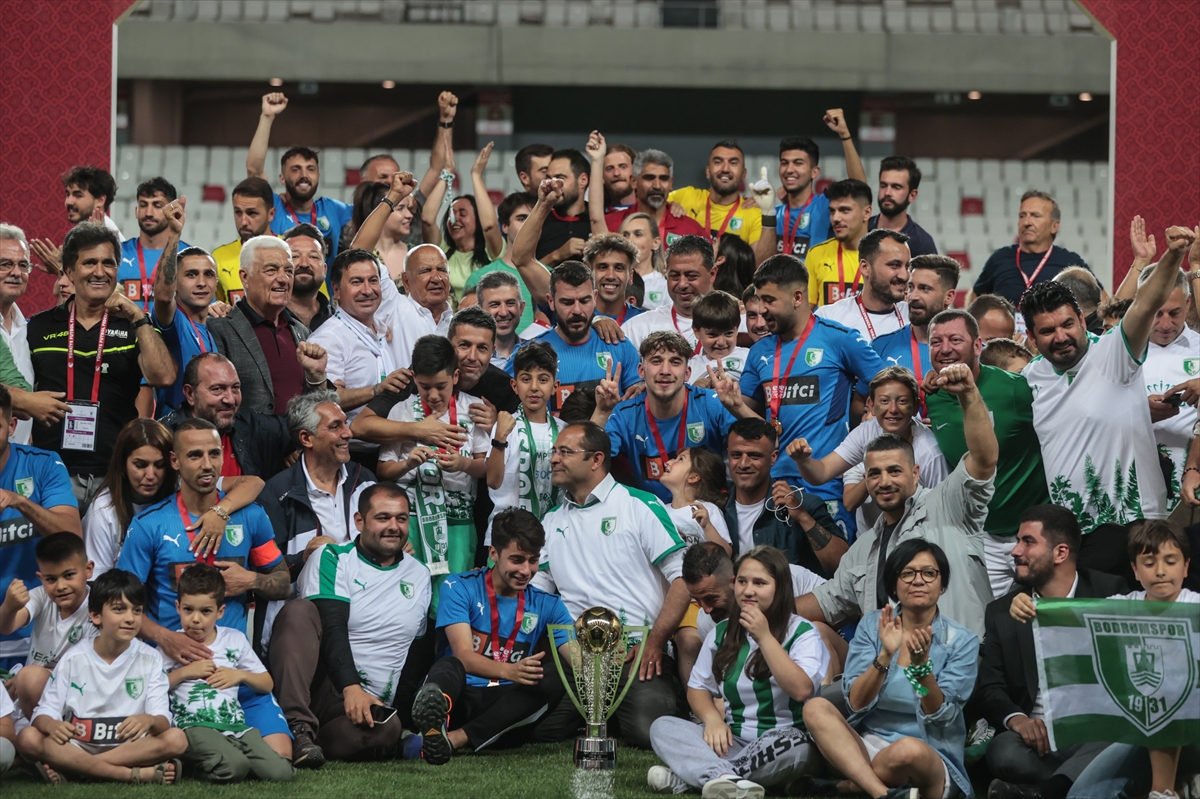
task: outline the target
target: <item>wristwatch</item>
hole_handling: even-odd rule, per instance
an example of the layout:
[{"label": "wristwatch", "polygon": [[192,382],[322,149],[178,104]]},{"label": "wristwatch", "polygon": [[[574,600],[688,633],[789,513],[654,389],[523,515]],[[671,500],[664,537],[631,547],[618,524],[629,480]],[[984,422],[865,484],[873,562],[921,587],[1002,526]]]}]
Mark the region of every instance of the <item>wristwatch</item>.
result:
[{"label": "wristwatch", "polygon": [[505,441],[500,441],[494,438],[491,441],[491,443],[494,448],[503,450],[507,448],[509,442]]},{"label": "wristwatch", "polygon": [[142,318],[132,324],[132,327],[136,329],[136,328],[144,326],[151,325],[152,322],[148,314],[145,314]]},{"label": "wristwatch", "polygon": [[439,121],[438,123],[439,127],[448,129],[454,127],[454,121],[447,122]]}]

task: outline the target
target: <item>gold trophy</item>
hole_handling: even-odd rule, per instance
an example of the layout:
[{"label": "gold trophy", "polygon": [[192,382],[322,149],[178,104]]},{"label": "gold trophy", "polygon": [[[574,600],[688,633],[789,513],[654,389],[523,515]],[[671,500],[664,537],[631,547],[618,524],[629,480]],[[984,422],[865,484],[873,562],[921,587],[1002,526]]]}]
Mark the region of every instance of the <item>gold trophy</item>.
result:
[{"label": "gold trophy", "polygon": [[624,686],[619,685],[626,655],[631,645],[629,635],[640,633],[643,641],[650,628],[625,626],[614,612],[604,607],[593,607],[584,611],[573,625],[549,625],[550,634],[565,632],[575,645],[571,647],[571,665],[575,690],[571,689],[556,646],[551,646],[550,651],[568,696],[585,720],[586,726],[585,736],[576,740],[573,760],[578,768],[589,770],[606,770],[615,768],[616,742],[607,736],[607,722],[623,700],[638,672],[644,648],[639,647],[632,663]]}]

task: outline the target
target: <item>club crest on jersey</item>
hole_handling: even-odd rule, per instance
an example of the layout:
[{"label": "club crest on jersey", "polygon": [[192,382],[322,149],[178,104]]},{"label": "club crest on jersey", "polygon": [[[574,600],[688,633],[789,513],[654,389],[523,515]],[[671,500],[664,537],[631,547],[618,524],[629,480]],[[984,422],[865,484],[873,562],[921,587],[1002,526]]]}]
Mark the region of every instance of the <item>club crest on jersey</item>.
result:
[{"label": "club crest on jersey", "polygon": [[659,291],[650,291],[647,296],[650,302],[655,303],[660,303],[663,298],[663,292]]},{"label": "club crest on jersey", "polygon": [[607,517],[602,520],[601,531],[605,536],[611,536],[616,531],[617,523],[616,517]]},{"label": "club crest on jersey", "polygon": [[727,370],[737,370],[741,368],[742,364],[740,359],[730,357],[732,358],[726,358],[722,363],[722,367]]},{"label": "club crest on jersey", "polygon": [[32,477],[27,478],[22,478],[15,480],[15,487],[16,493],[22,497],[27,498],[31,497],[34,492],[34,481]]},{"label": "club crest on jersey", "polygon": [[83,628],[82,624],[77,624],[70,629],[67,638],[69,644],[75,644],[81,639],[83,632]]},{"label": "club crest on jersey", "polygon": [[1190,377],[1194,377],[1200,374],[1200,358],[1186,358],[1183,363],[1183,367],[1186,374]]},{"label": "club crest on jersey", "polygon": [[599,368],[607,370],[612,364],[613,360],[611,352],[605,351],[596,353],[596,361],[599,367]]},{"label": "club crest on jersey", "polygon": [[125,681],[125,689],[128,696],[132,699],[137,700],[142,696],[144,689],[144,680],[141,676],[136,678],[127,678]]},{"label": "club crest on jersey", "polygon": [[240,545],[244,539],[243,525],[230,525],[225,528],[225,537],[229,544],[236,547]]},{"label": "club crest on jersey", "polygon": [[704,439],[705,433],[704,422],[697,422],[687,424],[687,437],[690,442],[694,444],[698,444]]},{"label": "club crest on jersey", "polygon": [[399,585],[400,593],[407,599],[412,599],[415,594],[415,589],[412,583],[402,580]]},{"label": "club crest on jersey", "polygon": [[731,232],[738,232],[742,229],[743,225],[743,220],[737,216],[730,220],[728,230]]},{"label": "club crest on jersey", "polygon": [[330,222],[326,216],[319,216],[317,222],[318,225],[322,231],[328,231],[330,227]]},{"label": "club crest on jersey", "polygon": [[526,614],[523,619],[520,630],[522,633],[527,634],[532,633],[536,627],[538,619],[538,614]]},{"label": "club crest on jersey", "polygon": [[823,348],[810,348],[805,351],[805,363],[810,367],[815,367],[821,363],[823,359]]}]

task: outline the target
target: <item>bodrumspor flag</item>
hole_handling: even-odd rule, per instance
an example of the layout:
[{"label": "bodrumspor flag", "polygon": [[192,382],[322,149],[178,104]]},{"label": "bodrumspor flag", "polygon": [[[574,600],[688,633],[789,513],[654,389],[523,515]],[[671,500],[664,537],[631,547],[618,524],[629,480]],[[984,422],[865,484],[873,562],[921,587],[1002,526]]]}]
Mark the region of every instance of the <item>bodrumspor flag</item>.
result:
[{"label": "bodrumspor flag", "polygon": [[1046,724],[1052,749],[1089,741],[1121,742],[1139,746],[1171,747],[1200,741],[1200,692],[1197,688],[1200,652],[1200,608],[1199,604],[1095,599],[1039,599],[1034,634]]}]

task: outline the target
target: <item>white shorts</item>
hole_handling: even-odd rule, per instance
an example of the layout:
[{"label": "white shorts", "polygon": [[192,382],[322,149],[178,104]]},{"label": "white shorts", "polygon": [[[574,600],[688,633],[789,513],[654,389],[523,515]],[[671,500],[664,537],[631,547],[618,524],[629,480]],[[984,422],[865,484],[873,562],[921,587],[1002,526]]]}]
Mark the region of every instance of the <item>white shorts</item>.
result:
[{"label": "white shorts", "polygon": [[984,560],[992,592],[993,598],[1000,598],[1012,590],[1015,573],[1015,567],[1011,554],[1016,542],[1016,536],[995,536],[991,534],[985,534],[983,538],[984,550]]},{"label": "white shorts", "polygon": [[[876,755],[891,744],[876,733],[867,733],[860,736],[868,751],[869,758],[873,761]],[[947,764],[944,759],[942,760],[944,776],[942,799],[952,799],[961,792],[953,781],[949,773]]]}]

